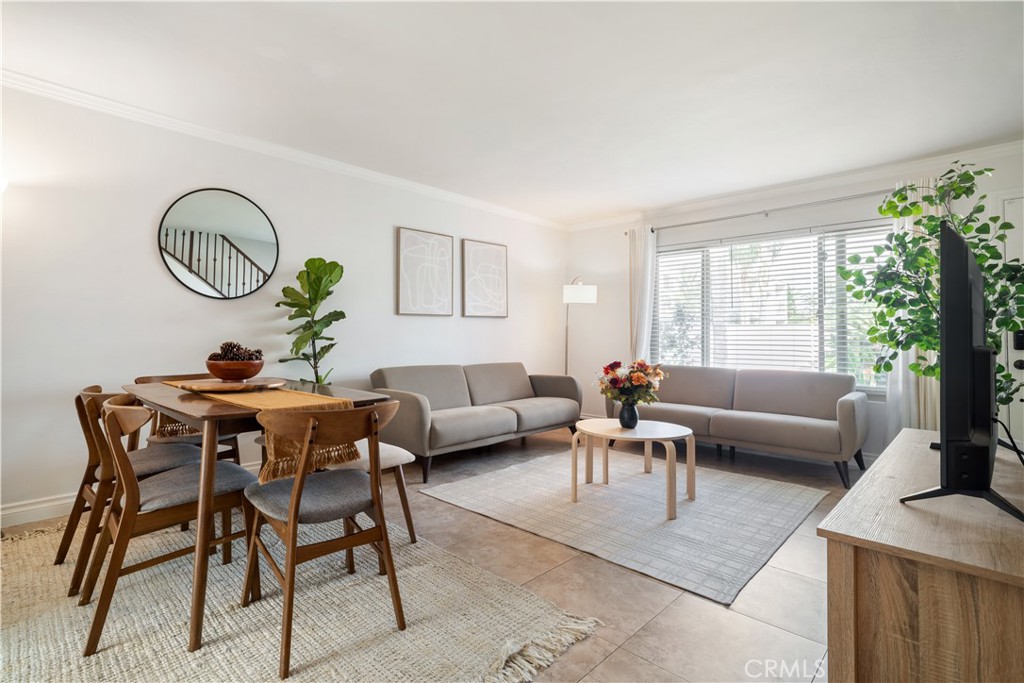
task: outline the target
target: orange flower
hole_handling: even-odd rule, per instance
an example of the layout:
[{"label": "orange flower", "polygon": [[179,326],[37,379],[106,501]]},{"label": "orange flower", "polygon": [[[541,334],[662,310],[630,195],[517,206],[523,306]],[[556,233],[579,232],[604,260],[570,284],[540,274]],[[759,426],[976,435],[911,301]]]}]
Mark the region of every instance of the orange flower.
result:
[{"label": "orange flower", "polygon": [[648,379],[646,375],[641,372],[635,372],[630,375],[631,381],[633,385],[640,386],[648,384]]}]

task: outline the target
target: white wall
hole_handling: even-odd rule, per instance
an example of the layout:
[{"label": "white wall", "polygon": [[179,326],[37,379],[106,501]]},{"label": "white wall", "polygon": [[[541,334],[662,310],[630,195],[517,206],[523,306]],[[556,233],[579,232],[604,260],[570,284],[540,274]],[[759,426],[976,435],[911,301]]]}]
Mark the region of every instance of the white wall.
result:
[{"label": "white wall", "polygon": [[[3,95],[3,170],[10,183],[3,197],[2,308],[2,520],[7,525],[64,513],[84,464],[84,446],[71,401],[76,391],[94,382],[113,389],[140,375],[204,371],[203,359],[227,339],[263,349],[270,363],[264,374],[290,377],[309,376],[298,363],[276,365],[289,346],[284,310],[273,305],[308,256],[320,256],[343,263],[346,273],[329,305],[346,311],[348,318],[331,328],[340,343],[329,358],[333,383],[366,389],[370,372],[380,366],[425,363],[464,363],[521,360],[530,372],[561,372],[563,309],[559,295],[565,279],[568,234],[472,207],[189,136],[5,88]],[[188,291],[171,276],[159,258],[156,229],[165,209],[184,192],[205,186],[235,189],[260,205],[274,223],[280,242],[280,261],[270,283],[253,295],[234,301],[211,300]],[[395,316],[395,225],[450,234],[465,237],[509,245],[509,317],[505,319]],[[455,311],[460,311],[458,255],[455,264]],[[249,448],[245,459],[259,457]]]},{"label": "white wall", "polygon": [[614,360],[625,360],[629,353],[629,277],[628,273],[629,243],[626,230],[636,226],[636,222],[624,222],[571,234],[567,280],[579,275],[586,284],[598,286],[598,302],[593,305],[572,305],[570,313],[569,348],[569,372],[582,382],[584,397],[582,410],[585,416],[605,417],[604,400],[597,389],[597,374],[603,366]]},{"label": "white wall", "polygon": [[[591,228],[579,226],[571,233],[569,267],[573,274],[582,274],[589,284],[608,284],[600,290],[598,307],[579,306],[574,312],[573,337],[570,366],[577,376],[591,378],[585,385],[584,412],[603,415],[603,401],[592,379],[601,365],[628,356],[628,266],[626,230],[640,223],[662,227],[760,211],[757,216],[658,230],[659,245],[735,238],[776,231],[784,231],[833,223],[878,218],[877,206],[887,190],[904,183],[943,173],[955,159],[995,169],[995,175],[978,183],[989,196],[987,215],[1000,214],[1004,199],[1021,196],[1024,181],[1024,144],[1016,143],[968,151],[751,192],[714,198],[656,210],[620,223]],[[864,452],[875,455],[884,450],[887,418],[884,396],[871,396],[869,407],[869,433]],[[838,203],[830,203],[795,210],[763,213],[767,210],[871,192],[883,190],[876,195]]]}]

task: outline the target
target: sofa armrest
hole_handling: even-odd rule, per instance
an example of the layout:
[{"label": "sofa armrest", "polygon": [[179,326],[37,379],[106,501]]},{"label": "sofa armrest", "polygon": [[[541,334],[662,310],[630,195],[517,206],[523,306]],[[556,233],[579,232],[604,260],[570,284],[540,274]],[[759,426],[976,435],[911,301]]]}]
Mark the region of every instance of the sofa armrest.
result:
[{"label": "sofa armrest", "polygon": [[582,387],[579,381],[573,376],[557,375],[530,375],[529,378],[536,396],[555,397],[567,398],[575,401],[582,407]]},{"label": "sofa armrest", "polygon": [[431,412],[428,398],[422,394],[387,388],[376,388],[372,391],[384,394],[399,401],[399,408],[393,419],[381,431],[381,440],[386,443],[401,447],[419,456],[427,456],[429,452],[429,438],[431,422]]},{"label": "sofa armrest", "polygon": [[606,417],[611,418],[617,417],[615,409],[617,402],[616,402],[609,398],[605,397],[604,401]]},{"label": "sofa armrest", "polygon": [[843,460],[848,460],[861,449],[866,438],[868,422],[867,413],[867,396],[864,392],[853,391],[840,398],[837,404],[837,415],[840,437],[841,456]]}]

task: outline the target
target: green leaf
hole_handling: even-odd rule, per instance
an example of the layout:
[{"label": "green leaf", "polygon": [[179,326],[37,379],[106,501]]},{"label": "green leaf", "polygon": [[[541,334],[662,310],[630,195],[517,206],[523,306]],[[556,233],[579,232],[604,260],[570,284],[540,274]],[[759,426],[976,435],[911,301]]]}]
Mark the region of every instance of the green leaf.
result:
[{"label": "green leaf", "polygon": [[285,298],[285,301],[279,303],[286,305],[289,303],[301,305],[301,306],[308,307],[310,303],[309,298],[291,286],[287,286],[282,289],[282,294]]},{"label": "green leaf", "polygon": [[322,360],[336,345],[335,343],[331,343],[323,346],[317,349],[316,357],[317,361]]}]

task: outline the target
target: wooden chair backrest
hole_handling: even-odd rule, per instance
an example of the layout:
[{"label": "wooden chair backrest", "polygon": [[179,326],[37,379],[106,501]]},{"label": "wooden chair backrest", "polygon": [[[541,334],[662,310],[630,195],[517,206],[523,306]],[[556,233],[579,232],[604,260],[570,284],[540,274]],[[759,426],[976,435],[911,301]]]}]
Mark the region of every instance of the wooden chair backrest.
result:
[{"label": "wooden chair backrest", "polygon": [[116,471],[102,423],[102,406],[105,401],[120,394],[112,392],[104,392],[100,385],[92,385],[81,390],[75,397],[75,406],[88,448],[89,466],[93,468],[101,468],[97,476],[98,480],[108,480],[114,478]]},{"label": "wooden chair backrest", "polygon": [[394,400],[358,408],[350,408],[340,407],[336,409],[321,407],[310,410],[282,409],[271,409],[263,410],[257,415],[257,419],[266,431],[303,444],[310,420],[314,419],[317,423],[316,437],[314,445],[325,446],[354,442],[368,437],[372,430],[370,416],[376,413],[379,427],[385,426],[394,416],[397,411],[399,402]]},{"label": "wooden chair backrest", "polygon": [[130,442],[138,437],[139,430],[152,419],[154,412],[148,408],[138,405],[135,397],[129,394],[121,394],[109,398],[103,405],[103,420],[109,448],[117,473],[118,487],[124,493],[125,501],[124,508],[137,509],[139,502],[138,480],[127,454],[124,442],[126,435]]},{"label": "wooden chair backrest", "polygon": [[372,490],[376,504],[380,505],[380,489],[379,430],[391,420],[397,412],[399,405],[398,400],[390,400],[385,402],[358,408],[351,408],[300,410],[262,410],[256,418],[265,429],[269,438],[274,434],[302,444],[291,495],[289,521],[297,520],[305,478],[309,473],[312,453],[315,447],[339,445],[367,439],[369,450],[368,456]]}]

